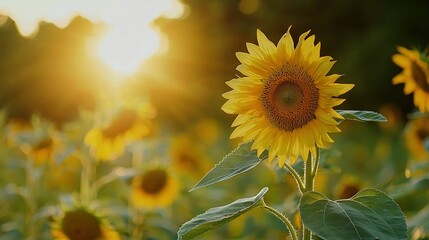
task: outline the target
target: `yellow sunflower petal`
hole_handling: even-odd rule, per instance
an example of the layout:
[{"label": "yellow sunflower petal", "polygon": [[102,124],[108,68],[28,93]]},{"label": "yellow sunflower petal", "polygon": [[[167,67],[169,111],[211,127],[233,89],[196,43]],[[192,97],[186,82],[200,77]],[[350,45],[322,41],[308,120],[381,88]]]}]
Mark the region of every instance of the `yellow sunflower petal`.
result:
[{"label": "yellow sunflower petal", "polygon": [[277,49],[273,42],[270,41],[265,35],[265,34],[258,29],[257,32],[257,39],[260,49],[266,54],[271,55],[275,53]]},{"label": "yellow sunflower petal", "polygon": [[281,63],[286,63],[289,58],[291,57],[294,47],[294,43],[291,35],[290,32],[291,27],[289,27],[287,31],[279,41],[277,47],[278,54],[279,58],[283,60],[284,62]]}]

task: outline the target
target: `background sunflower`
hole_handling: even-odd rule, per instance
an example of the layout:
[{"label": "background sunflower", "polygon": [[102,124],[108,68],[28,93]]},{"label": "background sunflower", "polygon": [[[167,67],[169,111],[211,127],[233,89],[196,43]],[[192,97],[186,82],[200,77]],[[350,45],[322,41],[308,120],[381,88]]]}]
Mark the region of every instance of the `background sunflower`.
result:
[{"label": "background sunflower", "polygon": [[131,192],[131,199],[132,205],[138,208],[149,209],[154,209],[159,208],[166,207],[170,206],[175,199],[179,193],[179,184],[176,179],[172,176],[170,172],[166,169],[162,167],[156,167],[152,169],[147,169],[143,171],[140,175],[135,176],[132,181]]},{"label": "background sunflower", "polygon": [[127,106],[127,105],[120,107],[107,124],[103,127],[95,127],[88,132],[85,137],[85,143],[91,147],[96,157],[102,160],[112,160],[123,154],[126,146],[133,141],[140,140],[147,136],[151,133],[151,121],[154,117],[155,111],[152,106],[145,104],[143,105],[135,105]]},{"label": "background sunflower", "polygon": [[55,220],[52,224],[52,228],[51,232],[53,240],[68,240],[83,239],[117,240],[121,239],[119,233],[113,230],[111,226],[105,221],[107,220],[95,215],[93,212],[81,207],[77,207],[79,208],[69,209],[60,215],[55,217]]},{"label": "background sunflower", "polygon": [[393,59],[394,63],[403,68],[402,72],[393,78],[392,82],[395,84],[404,83],[404,93],[408,95],[409,94],[414,93],[414,103],[418,108],[421,112],[429,112],[429,60],[427,55],[416,50],[410,50],[403,47],[398,47],[399,54],[393,55]]}]

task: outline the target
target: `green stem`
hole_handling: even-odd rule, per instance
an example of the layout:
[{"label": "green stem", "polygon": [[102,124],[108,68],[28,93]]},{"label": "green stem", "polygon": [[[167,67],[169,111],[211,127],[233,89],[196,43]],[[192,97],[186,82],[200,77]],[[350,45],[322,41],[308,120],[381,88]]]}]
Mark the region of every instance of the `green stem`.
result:
[{"label": "green stem", "polygon": [[262,199],[263,208],[267,209],[268,211],[277,217],[285,224],[289,231],[292,240],[298,240],[295,228],[293,226],[289,220],[289,219],[279,212],[273,208],[265,204],[265,203]]},{"label": "green stem", "polygon": [[[136,209],[136,208],[132,206],[131,199],[131,189],[129,189],[128,208],[128,213],[130,217],[131,215],[131,221],[128,222],[128,230],[131,234],[132,239],[145,239],[144,235],[145,233],[143,224],[145,220],[145,214],[141,212],[141,209]],[[132,165],[132,169],[139,171],[141,171],[141,170],[143,166],[143,152],[141,148],[137,147],[133,148],[131,163]]]},{"label": "green stem", "polygon": [[321,149],[317,148],[316,153],[317,154],[315,160],[314,166],[312,171],[311,174],[313,179],[313,181],[315,177],[318,169],[320,157],[320,150]]},{"label": "green stem", "polygon": [[[312,157],[310,153],[305,164],[304,176],[305,180],[305,188],[304,193],[306,192],[313,191],[314,189],[314,178],[312,166]],[[311,240],[312,238],[312,234],[310,230],[303,225],[303,240]],[[315,164],[315,167],[317,167],[317,164]]]},{"label": "green stem", "polygon": [[305,188],[303,181],[302,181],[300,176],[299,175],[289,164],[285,163],[284,167],[290,172],[296,181],[300,191],[302,193],[304,192]]},{"label": "green stem", "polygon": [[92,159],[91,159],[87,157],[82,154],[79,155],[82,164],[81,181],[81,187],[80,191],[81,203],[86,206],[89,205],[93,196],[91,184],[93,179],[93,164]]},{"label": "green stem", "polygon": [[116,179],[117,179],[118,176],[115,170],[114,170],[109,173],[97,179],[92,185],[93,192],[97,192],[100,188],[113,181]]},{"label": "green stem", "polygon": [[25,196],[27,205],[26,217],[26,221],[27,233],[28,235],[26,239],[31,240],[35,239],[35,225],[33,221],[37,208],[36,196],[35,195],[37,191],[35,191],[35,186],[36,180],[34,174],[35,169],[33,163],[33,159],[28,158],[27,156],[26,163],[26,187],[27,191]]}]

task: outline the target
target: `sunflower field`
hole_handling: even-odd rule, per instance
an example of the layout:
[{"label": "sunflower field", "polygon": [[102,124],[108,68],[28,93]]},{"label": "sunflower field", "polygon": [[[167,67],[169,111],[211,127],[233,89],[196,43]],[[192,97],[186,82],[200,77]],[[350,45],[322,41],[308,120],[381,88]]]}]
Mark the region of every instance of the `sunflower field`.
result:
[{"label": "sunflower field", "polygon": [[138,0],[21,0],[0,0],[0,240],[185,240],[192,239],[389,240],[429,240],[429,42],[427,14],[429,1],[347,1],[177,0],[148,1]]}]

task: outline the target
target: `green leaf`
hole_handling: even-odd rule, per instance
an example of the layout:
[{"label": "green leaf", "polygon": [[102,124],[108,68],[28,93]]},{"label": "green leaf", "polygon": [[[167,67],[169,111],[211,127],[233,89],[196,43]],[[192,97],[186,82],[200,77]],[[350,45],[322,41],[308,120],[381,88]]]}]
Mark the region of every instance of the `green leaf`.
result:
[{"label": "green leaf", "polygon": [[400,185],[394,186],[394,187],[393,191],[389,192],[389,194],[392,198],[397,200],[404,197],[408,196],[412,194],[424,192],[428,190],[429,190],[429,178],[424,176],[425,177],[413,178],[406,182]]},{"label": "green leaf", "polygon": [[373,240],[377,239],[384,240],[392,240],[407,239],[407,227],[404,216],[399,207],[393,200],[384,193],[375,189],[363,189],[350,199],[338,200],[334,201],[317,192],[307,192],[302,196],[300,204],[300,212],[304,225],[320,237],[324,239],[335,240],[353,239],[360,240]]},{"label": "green leaf", "polygon": [[190,191],[209,185],[223,181],[231,178],[237,175],[247,171],[253,168],[257,165],[264,159],[265,159],[267,154],[264,152],[261,157],[261,159],[257,157],[256,150],[251,149],[252,142],[247,142],[242,144],[241,144],[234,150],[226,156],[199,181]]},{"label": "green leaf", "polygon": [[346,120],[351,120],[365,122],[369,121],[382,122],[387,122],[387,119],[382,115],[376,112],[370,111],[349,110],[336,110],[336,112],[343,116]]},{"label": "green leaf", "polygon": [[191,239],[204,233],[208,231],[219,227],[238,217],[248,211],[252,209],[261,205],[261,200],[264,195],[269,189],[265,186],[255,197],[245,198],[239,199],[227,205],[213,208],[210,209],[204,213],[199,215],[182,225],[178,231],[178,240],[184,240]]},{"label": "green leaf", "polygon": [[429,237],[429,205],[427,205],[414,216],[410,219],[409,224],[410,230],[410,234],[413,238],[411,239],[420,239]]}]

